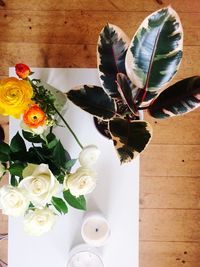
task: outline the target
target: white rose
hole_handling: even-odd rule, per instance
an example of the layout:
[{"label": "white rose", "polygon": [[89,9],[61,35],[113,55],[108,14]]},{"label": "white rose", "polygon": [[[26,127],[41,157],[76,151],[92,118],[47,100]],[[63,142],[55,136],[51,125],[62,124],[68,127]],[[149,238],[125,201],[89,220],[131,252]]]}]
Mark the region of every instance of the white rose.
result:
[{"label": "white rose", "polygon": [[64,188],[70,190],[71,194],[77,197],[78,197],[81,195],[85,195],[92,192],[96,186],[96,172],[95,172],[88,168],[83,167],[79,167],[76,172],[65,177],[64,182]]},{"label": "white rose", "polygon": [[31,128],[29,127],[22,121],[20,125],[23,130],[31,133],[37,135],[42,135],[45,131],[47,128],[47,126],[46,125],[40,126],[39,126],[36,128]]},{"label": "white rose", "polygon": [[24,220],[24,231],[30,235],[39,236],[47,232],[51,229],[54,224],[56,219],[56,215],[48,208],[47,207],[43,209],[37,209],[33,211],[30,211],[25,215]]},{"label": "white rose", "polygon": [[99,158],[100,152],[100,151],[97,146],[93,145],[89,145],[89,146],[84,147],[82,151],[80,152],[79,156],[79,160],[80,164],[84,167],[87,167],[92,165],[96,163],[97,159]]},{"label": "white rose", "polygon": [[20,183],[19,186],[27,191],[28,196],[33,205],[37,207],[45,206],[58,191],[59,187],[59,183],[50,170],[47,164],[45,164],[35,165],[31,164],[24,170],[23,175],[29,175],[23,179]]},{"label": "white rose", "polygon": [[6,185],[1,188],[0,189],[0,207],[2,210],[3,214],[9,215],[12,216],[19,216],[24,214],[28,207],[30,202],[28,200],[26,194],[24,190],[20,188],[11,186],[12,185]]},{"label": "white rose", "polygon": [[5,168],[3,164],[1,162],[0,165],[0,177],[2,177],[5,171]]}]

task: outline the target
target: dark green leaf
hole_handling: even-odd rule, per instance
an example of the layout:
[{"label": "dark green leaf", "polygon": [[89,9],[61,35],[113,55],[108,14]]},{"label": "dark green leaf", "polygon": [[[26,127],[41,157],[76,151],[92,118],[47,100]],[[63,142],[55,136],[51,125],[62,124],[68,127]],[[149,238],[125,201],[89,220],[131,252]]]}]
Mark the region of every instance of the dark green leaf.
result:
[{"label": "dark green leaf", "polygon": [[84,85],[77,88],[70,90],[67,94],[69,99],[75,104],[84,110],[102,119],[109,119],[115,116],[115,104],[113,100],[106,94],[102,88],[97,86],[92,86]]},{"label": "dark green leaf", "polygon": [[119,93],[117,89],[116,80],[117,73],[121,72],[122,73],[126,74],[125,65],[125,57],[130,41],[126,35],[120,28],[116,26],[111,24],[107,24],[103,29],[100,34],[98,42],[97,53],[97,64],[99,71],[100,75],[100,79],[103,87],[108,94],[112,97],[120,97]]},{"label": "dark green leaf", "polygon": [[64,198],[70,206],[74,207],[74,208],[82,210],[86,210],[86,201],[84,196],[82,196],[76,197],[71,194],[69,190],[65,191],[63,193]]},{"label": "dark green leaf", "polygon": [[180,81],[171,86],[165,90],[158,96],[156,100],[153,101],[149,108],[149,111],[150,115],[156,118],[160,118],[160,119],[183,114],[191,111],[199,107],[200,107],[200,76],[193,76]]},{"label": "dark green leaf", "polygon": [[48,143],[50,143],[52,141],[57,140],[56,135],[55,137],[55,133],[54,135],[51,131],[51,133],[49,133],[46,137]]},{"label": "dark green leaf", "polygon": [[149,142],[152,134],[152,130],[150,125],[148,122],[144,121],[132,121],[126,120],[119,118],[115,118],[109,122],[109,126],[114,145],[117,151],[121,161],[121,163],[125,163],[130,161],[135,158],[138,154],[139,153],[143,151]]},{"label": "dark green leaf", "polygon": [[42,143],[45,141],[39,136],[41,135],[36,135],[26,131],[22,130],[22,134],[24,138],[28,141],[32,143]]},{"label": "dark green leaf", "polygon": [[60,141],[59,140],[53,150],[52,155],[53,158],[52,159],[57,165],[62,167],[65,168],[66,160],[67,162],[70,158],[69,154],[68,153],[64,148]]},{"label": "dark green leaf", "polygon": [[56,177],[56,178],[60,184],[63,184],[65,176],[66,175],[61,175],[63,174],[59,175]]},{"label": "dark green leaf", "polygon": [[26,153],[26,147],[25,143],[23,139],[18,132],[17,133],[12,139],[10,144],[10,148],[12,152],[17,152]]},{"label": "dark green leaf", "polygon": [[11,164],[9,168],[9,171],[11,175],[22,177],[22,173],[24,169],[27,165],[27,164],[20,162],[16,162],[12,164]]},{"label": "dark green leaf", "polygon": [[18,181],[15,176],[16,175],[11,175],[11,180],[10,178],[11,185],[15,187],[18,186]]},{"label": "dark green leaf", "polygon": [[6,143],[2,141],[0,141],[0,153],[2,153],[8,155],[10,154],[10,146]]},{"label": "dark green leaf", "polygon": [[68,161],[65,163],[65,168],[70,171],[71,169],[75,164],[77,160],[78,159],[72,159]]},{"label": "dark green leaf", "polygon": [[52,197],[52,200],[51,201],[55,208],[62,214],[62,213],[65,214],[68,212],[68,208],[66,204],[63,200],[63,199],[56,197]]},{"label": "dark green leaf", "polygon": [[10,156],[7,154],[2,153],[4,152],[0,152],[0,161],[2,162],[6,162],[10,160]]},{"label": "dark green leaf", "polygon": [[137,87],[145,89],[143,99],[146,102],[154,98],[160,89],[162,87],[173,78],[178,68],[182,58],[183,36],[183,29],[179,18],[176,12],[171,7],[167,7],[153,13],[144,20],[132,40],[126,56],[126,68],[128,76]]}]

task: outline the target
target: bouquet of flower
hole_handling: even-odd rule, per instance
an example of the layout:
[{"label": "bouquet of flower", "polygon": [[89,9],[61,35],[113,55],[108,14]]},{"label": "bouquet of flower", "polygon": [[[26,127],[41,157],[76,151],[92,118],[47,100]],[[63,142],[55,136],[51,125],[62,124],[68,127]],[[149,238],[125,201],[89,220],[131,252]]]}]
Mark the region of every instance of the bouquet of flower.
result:
[{"label": "bouquet of flower", "polygon": [[[90,145],[83,147],[79,140],[63,116],[62,111],[67,100],[66,95],[38,79],[30,79],[31,71],[29,67],[24,64],[16,64],[16,73],[20,79],[12,77],[0,80],[0,114],[4,115],[8,115],[20,120],[21,131],[16,133],[9,144],[2,141],[0,143],[0,180],[6,172],[10,174],[9,184],[0,187],[0,207],[4,214],[12,216],[24,216],[24,228],[27,233],[33,235],[40,235],[50,230],[54,223],[58,214],[66,214],[68,211],[68,204],[74,208],[82,210],[86,210],[86,201],[84,195],[92,192],[96,185],[96,173],[91,166],[98,160],[100,152],[95,145]],[[53,132],[54,126],[61,126],[62,122],[74,137],[81,149],[80,154],[73,160]],[[73,172],[71,170],[77,161],[77,158],[80,166]]]}]

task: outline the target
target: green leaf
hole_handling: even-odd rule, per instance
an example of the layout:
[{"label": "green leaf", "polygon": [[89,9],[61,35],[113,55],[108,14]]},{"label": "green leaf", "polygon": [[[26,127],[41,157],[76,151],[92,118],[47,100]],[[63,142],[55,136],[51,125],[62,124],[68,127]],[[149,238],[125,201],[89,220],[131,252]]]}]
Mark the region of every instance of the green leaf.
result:
[{"label": "green leaf", "polygon": [[22,173],[24,169],[27,165],[28,164],[20,162],[16,162],[12,164],[11,164],[9,168],[9,171],[11,175],[22,177]]},{"label": "green leaf", "polygon": [[56,178],[60,184],[63,184],[65,176],[65,175],[60,174],[60,176],[59,174]]},{"label": "green leaf", "polygon": [[152,129],[149,123],[145,121],[130,121],[119,118],[115,118],[109,122],[109,126],[114,145],[116,149],[120,159],[121,163],[124,163],[129,162],[133,159],[141,152],[142,152],[150,141],[152,134]]},{"label": "green leaf", "polygon": [[23,139],[20,135],[18,131],[17,133],[12,139],[10,144],[10,148],[12,152],[17,152],[26,153],[26,147],[25,143]]},{"label": "green leaf", "polygon": [[88,112],[93,115],[105,120],[111,118],[116,115],[115,114],[115,104],[113,100],[107,95],[101,87],[97,86],[92,86],[84,85],[71,90],[67,93],[68,98],[75,104],[84,110]]},{"label": "green leaf", "polygon": [[160,119],[187,113],[199,107],[200,107],[200,76],[194,76],[182,80],[176,83],[165,90],[153,101],[148,110],[149,110],[150,115],[156,118]]},{"label": "green leaf", "polygon": [[15,187],[18,186],[18,181],[15,176],[16,175],[11,175],[11,177],[10,181],[11,185]]},{"label": "green leaf", "polygon": [[116,80],[117,73],[121,72],[125,74],[126,73],[125,66],[125,56],[130,43],[129,39],[126,35],[120,28],[116,26],[111,24],[107,24],[102,30],[99,37],[98,41],[97,52],[97,64],[102,85],[106,92],[112,97],[120,97],[119,93],[117,89]]},{"label": "green leaf", "polygon": [[48,148],[51,149],[55,147],[57,145],[58,141],[59,140],[56,139],[52,140],[52,141],[48,143]]},{"label": "green leaf", "polygon": [[54,207],[62,214],[62,213],[65,214],[68,212],[68,208],[66,204],[63,200],[63,199],[56,197],[52,197],[51,201]]},{"label": "green leaf", "polygon": [[183,29],[179,18],[176,12],[171,7],[167,7],[153,13],[144,20],[137,31],[132,40],[126,56],[126,68],[128,76],[137,87],[145,89],[143,97],[143,101],[147,102],[156,96],[161,87],[165,86],[174,76],[181,62],[183,45]]},{"label": "green leaf", "polygon": [[0,162],[6,162],[10,160],[10,156],[9,155],[2,152],[0,152]]},{"label": "green leaf", "polygon": [[72,159],[68,161],[65,163],[65,167],[69,172],[71,169],[75,164],[77,160],[78,159]]},{"label": "green leaf", "polygon": [[59,140],[53,150],[52,154],[52,158],[51,158],[57,165],[62,167],[65,168],[66,160],[67,162],[70,158],[69,154],[68,153],[64,148],[60,141]]},{"label": "green leaf", "polygon": [[30,133],[32,132],[29,132],[22,130],[22,134],[24,138],[25,139],[30,142],[33,143],[42,143],[45,141],[39,136],[41,135],[37,135]]},{"label": "green leaf", "polygon": [[0,141],[0,153],[2,153],[8,155],[10,154],[10,146],[6,143],[2,141]]},{"label": "green leaf", "polygon": [[86,210],[86,201],[84,196],[82,196],[76,197],[71,194],[69,190],[63,192],[64,199],[66,200],[68,204],[74,208],[82,210]]}]

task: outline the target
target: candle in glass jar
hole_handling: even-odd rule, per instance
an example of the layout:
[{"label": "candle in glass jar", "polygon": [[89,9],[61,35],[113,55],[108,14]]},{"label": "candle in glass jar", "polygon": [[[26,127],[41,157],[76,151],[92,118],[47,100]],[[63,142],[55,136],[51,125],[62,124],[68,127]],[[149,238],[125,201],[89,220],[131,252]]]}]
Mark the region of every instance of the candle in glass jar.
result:
[{"label": "candle in glass jar", "polygon": [[99,253],[96,248],[91,247],[86,244],[82,244],[77,246],[70,252],[70,254],[69,261],[67,267],[104,267],[101,257]]},{"label": "candle in glass jar", "polygon": [[108,222],[104,216],[101,213],[97,212],[87,212],[85,216],[83,222],[81,230],[82,237],[84,241],[88,244],[92,246],[99,247],[105,245],[110,235],[110,228]]}]

